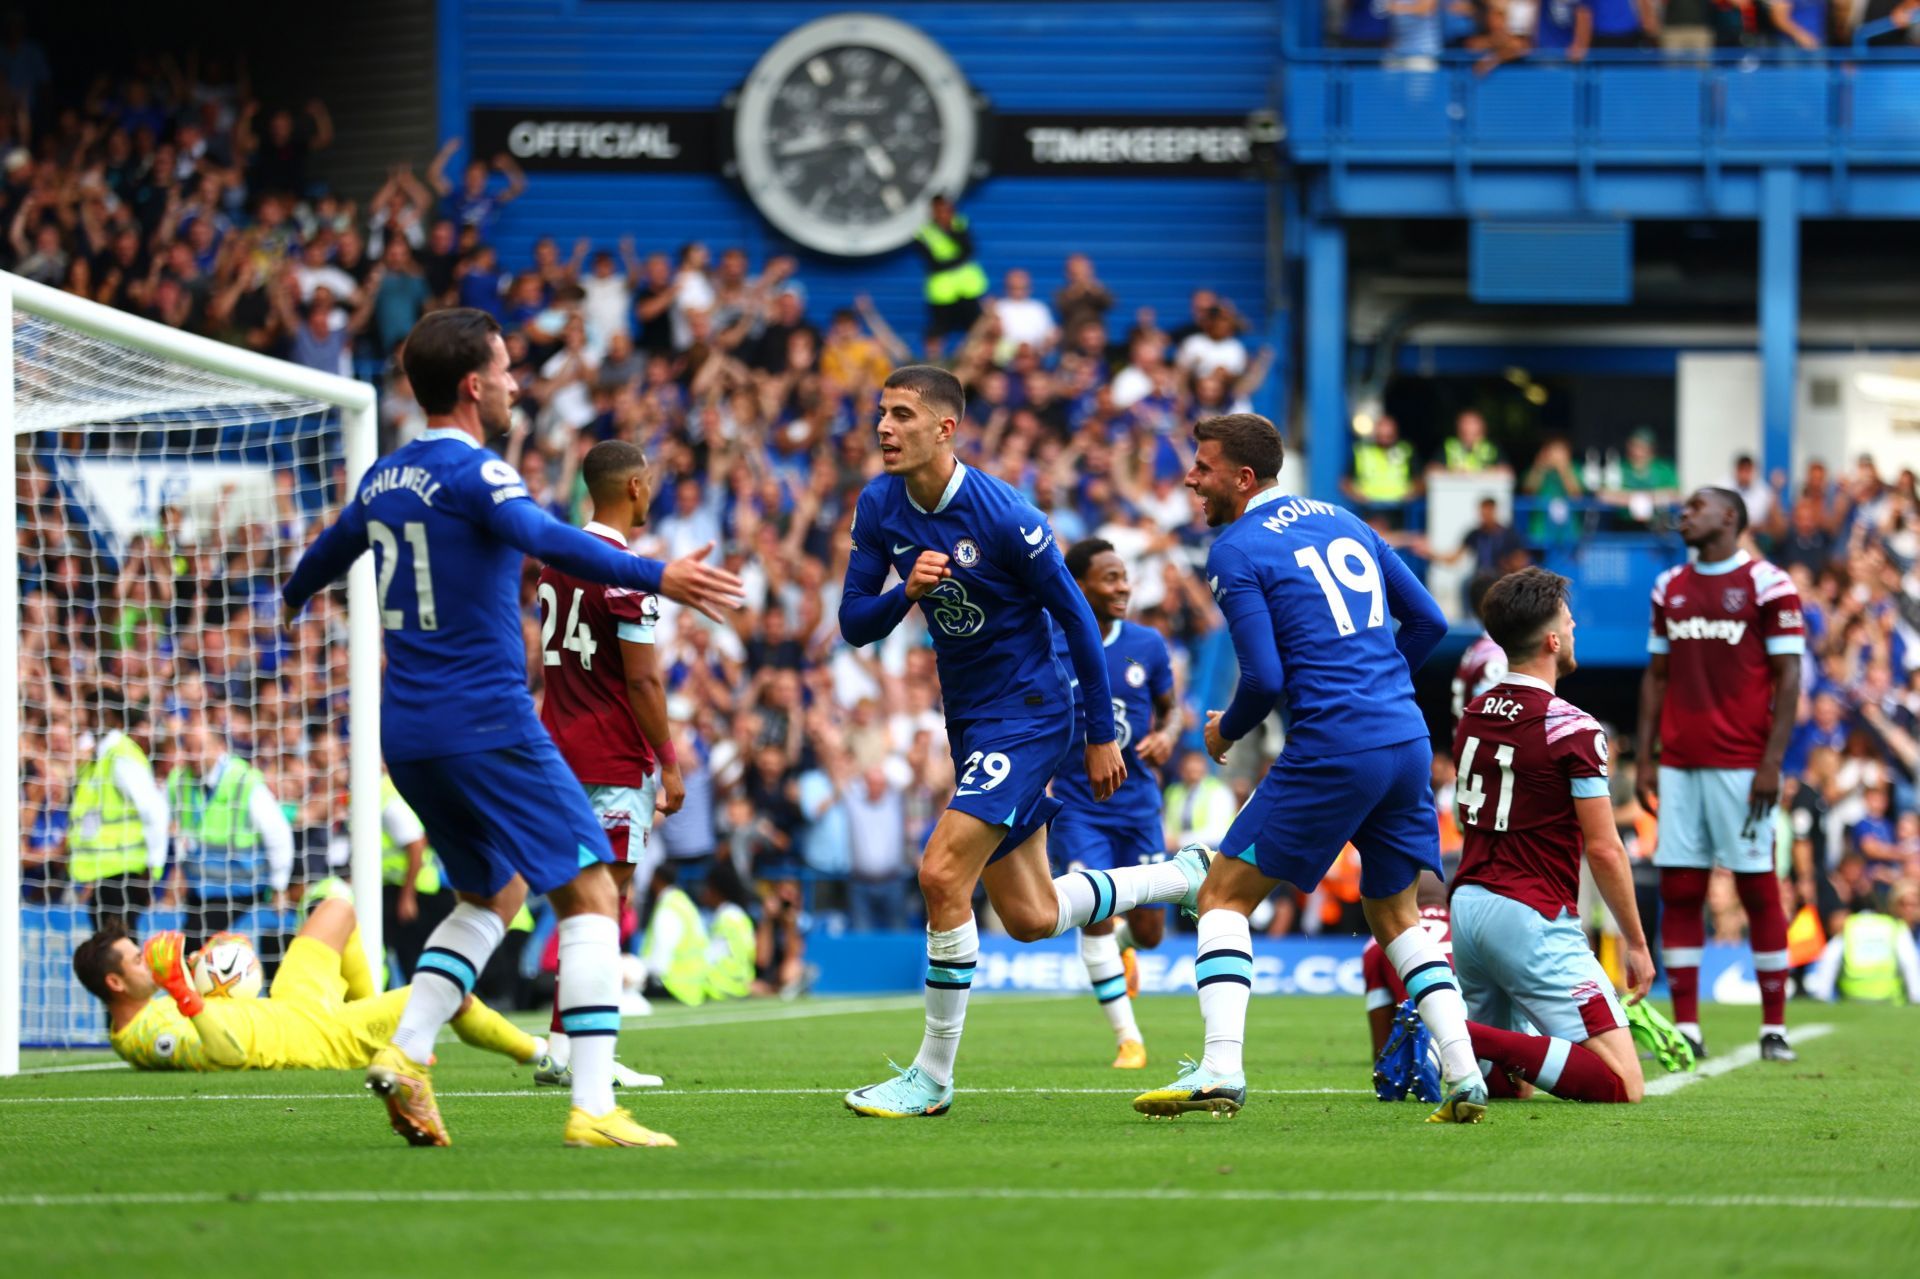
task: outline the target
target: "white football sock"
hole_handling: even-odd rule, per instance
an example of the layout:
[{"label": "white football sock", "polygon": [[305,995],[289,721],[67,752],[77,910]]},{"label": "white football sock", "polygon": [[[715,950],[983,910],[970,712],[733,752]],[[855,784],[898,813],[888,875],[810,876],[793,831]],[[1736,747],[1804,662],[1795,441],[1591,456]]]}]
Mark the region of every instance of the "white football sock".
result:
[{"label": "white football sock", "polygon": [[1196,977],[1205,1030],[1203,1068],[1219,1076],[1233,1076],[1243,1073],[1243,1048],[1252,972],[1250,923],[1248,917],[1232,909],[1214,909],[1202,914],[1198,922]]},{"label": "white football sock", "polygon": [[965,923],[953,929],[941,931],[927,930],[928,965],[925,992],[925,1034],[914,1064],[941,1086],[951,1084],[978,952],[977,922],[970,914]]},{"label": "white football sock", "polygon": [[1080,953],[1094,992],[1114,1031],[1117,1043],[1138,1042],[1142,1039],[1135,1017],[1131,1000],[1127,995],[1124,968],[1116,938],[1112,934],[1094,935],[1081,933]]},{"label": "white football sock", "polygon": [[392,1041],[412,1062],[429,1063],[438,1033],[458,1011],[505,934],[505,923],[491,910],[462,901],[433,930],[417,964],[409,997]]},{"label": "white football sock", "polygon": [[1467,1013],[1449,959],[1424,928],[1416,924],[1383,946],[1386,958],[1395,968],[1438,1047],[1441,1056],[1444,1078],[1449,1085],[1481,1078],[1467,1026]]},{"label": "white football sock", "polygon": [[1191,889],[1185,872],[1175,861],[1168,861],[1108,870],[1072,871],[1053,880],[1059,908],[1055,936],[1126,913],[1142,904],[1160,904],[1180,901]]},{"label": "white football sock", "polygon": [[584,913],[558,921],[559,996],[562,1024],[571,1043],[572,1103],[596,1117],[614,1109],[612,1069],[620,1022],[619,926],[612,917]]},{"label": "white football sock", "polygon": [[566,1069],[571,1061],[571,1046],[570,1037],[563,1031],[550,1032],[548,1039],[549,1046],[547,1053],[556,1069]]}]

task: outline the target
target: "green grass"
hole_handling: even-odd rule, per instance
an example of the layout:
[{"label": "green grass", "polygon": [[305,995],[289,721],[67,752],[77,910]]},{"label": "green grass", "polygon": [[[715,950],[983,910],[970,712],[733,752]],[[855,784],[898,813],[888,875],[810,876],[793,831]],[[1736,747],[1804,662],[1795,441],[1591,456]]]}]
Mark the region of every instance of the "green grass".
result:
[{"label": "green grass", "polygon": [[[629,1023],[622,1058],[668,1077],[669,1095],[638,1095],[640,1118],[680,1138],[678,1151],[569,1151],[558,1146],[566,1098],[530,1087],[528,1073],[448,1041],[435,1076],[455,1148],[412,1151],[397,1141],[353,1074],[150,1075],[115,1070],[0,1079],[0,1274],[152,1274],[544,1276],[579,1269],[645,1274],[1021,1275],[1510,1274],[1648,1266],[1683,1275],[1905,1274],[1920,1239],[1920,1010],[1795,1007],[1797,1021],[1833,1025],[1793,1066],[1756,1063],[1634,1107],[1582,1107],[1549,1100],[1498,1104],[1479,1128],[1428,1126],[1418,1104],[1382,1105],[1369,1095],[1362,1012],[1350,999],[1255,999],[1249,1056],[1255,1095],[1237,1120],[1142,1121],[1126,1105],[1131,1092],[1165,1082],[1200,1038],[1194,1000],[1159,996],[1139,1005],[1155,1064],[1145,1073],[1111,1071],[1108,1032],[1090,999],[976,999],[958,1080],[964,1090],[945,1119],[887,1122],[852,1118],[837,1093],[883,1076],[885,1053],[907,1060],[918,1040],[917,1000],[738,1005]],[[1709,1041],[1727,1051],[1751,1039],[1756,1009],[1710,1010]]]}]

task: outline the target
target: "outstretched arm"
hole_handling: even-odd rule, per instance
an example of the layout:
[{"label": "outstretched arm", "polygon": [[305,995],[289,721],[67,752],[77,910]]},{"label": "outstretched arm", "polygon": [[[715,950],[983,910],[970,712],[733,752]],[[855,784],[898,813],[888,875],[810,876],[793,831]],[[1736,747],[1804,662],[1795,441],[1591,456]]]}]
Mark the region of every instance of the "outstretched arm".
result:
[{"label": "outstretched arm", "polygon": [[321,533],[302,556],[283,588],[283,616],[290,623],[302,610],[307,602],[328,585],[343,576],[368,545],[364,508],[354,494],[350,494],[338,519]]}]

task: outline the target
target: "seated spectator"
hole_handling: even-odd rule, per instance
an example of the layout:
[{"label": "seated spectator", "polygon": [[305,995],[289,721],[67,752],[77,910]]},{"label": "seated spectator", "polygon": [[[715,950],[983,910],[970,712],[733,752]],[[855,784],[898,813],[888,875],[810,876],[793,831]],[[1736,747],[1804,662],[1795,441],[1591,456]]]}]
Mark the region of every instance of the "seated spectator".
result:
[{"label": "seated spectator", "polygon": [[1415,456],[1411,445],[1399,437],[1397,422],[1390,416],[1384,414],[1376,419],[1371,435],[1354,443],[1353,476],[1342,481],[1343,491],[1353,500],[1364,503],[1394,503],[1407,501],[1420,495],[1424,487],[1415,470]]},{"label": "seated spectator", "polygon": [[1650,427],[1635,428],[1628,438],[1619,488],[1602,494],[1606,501],[1626,507],[1633,519],[1643,524],[1651,521],[1657,508],[1670,505],[1679,499],[1678,477],[1673,463],[1656,452],[1657,437]]},{"label": "seated spectator", "polygon": [[1227,307],[1216,305],[1209,310],[1204,319],[1202,330],[1189,336],[1179,344],[1175,360],[1177,367],[1193,376],[1201,376],[1218,370],[1235,379],[1247,371],[1250,356],[1238,335],[1239,326],[1236,318]]},{"label": "seated spectator", "polygon": [[1783,772],[1796,775],[1804,772],[1813,753],[1823,747],[1837,753],[1845,749],[1849,731],[1844,718],[1844,708],[1833,690],[1823,690],[1813,695],[1811,717],[1796,725],[1782,763]]},{"label": "seated spectator", "polygon": [[1003,363],[1022,347],[1028,347],[1043,357],[1051,352],[1059,340],[1061,329],[1046,302],[1032,296],[1032,278],[1026,270],[1017,268],[1007,272],[1004,281],[1005,296],[992,300],[992,311],[999,323],[1001,337],[995,352],[998,360]]},{"label": "seated spectator", "polygon": [[1062,331],[1072,332],[1089,320],[1103,321],[1114,304],[1113,294],[1097,277],[1093,263],[1087,255],[1075,252],[1067,257],[1064,264],[1065,283],[1054,295],[1054,308]]}]

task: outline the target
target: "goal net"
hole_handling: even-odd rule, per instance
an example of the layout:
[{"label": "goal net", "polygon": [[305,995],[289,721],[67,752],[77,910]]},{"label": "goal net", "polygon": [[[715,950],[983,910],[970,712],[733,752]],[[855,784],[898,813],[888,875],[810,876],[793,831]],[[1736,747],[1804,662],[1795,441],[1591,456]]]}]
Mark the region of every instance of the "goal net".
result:
[{"label": "goal net", "polygon": [[363,940],[379,951],[377,632],[367,633],[368,566],[315,602],[290,634],[280,628],[278,588],[294,561],[375,454],[371,388],[166,328],[0,273],[0,337],[7,345],[0,409],[14,430],[9,484],[17,551],[0,575],[0,604],[15,624],[0,630],[17,688],[0,712],[0,749],[13,795],[0,818],[12,847],[0,853],[0,1076],[19,1070],[21,1050],[104,1046],[104,1007],[73,976],[73,950],[98,928],[119,924],[137,939],[169,927],[186,931],[190,947],[217,930],[249,935],[270,971],[299,923],[301,901],[335,878],[358,883]]}]

